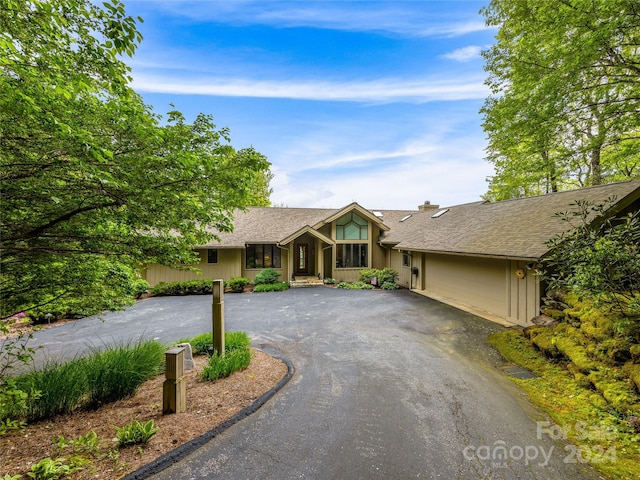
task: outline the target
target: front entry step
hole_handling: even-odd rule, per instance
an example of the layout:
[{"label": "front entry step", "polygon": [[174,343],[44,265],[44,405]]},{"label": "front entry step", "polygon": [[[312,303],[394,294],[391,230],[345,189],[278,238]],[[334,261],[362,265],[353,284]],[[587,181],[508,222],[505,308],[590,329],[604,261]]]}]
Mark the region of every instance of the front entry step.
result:
[{"label": "front entry step", "polygon": [[323,281],[316,276],[296,276],[294,280],[290,281],[290,287],[293,288],[305,287],[316,286],[323,286]]}]

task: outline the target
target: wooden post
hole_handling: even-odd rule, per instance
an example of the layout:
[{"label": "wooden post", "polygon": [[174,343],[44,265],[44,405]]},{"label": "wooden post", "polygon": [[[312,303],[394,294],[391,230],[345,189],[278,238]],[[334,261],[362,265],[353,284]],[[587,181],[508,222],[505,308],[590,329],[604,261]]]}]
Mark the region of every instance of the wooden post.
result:
[{"label": "wooden post", "polygon": [[220,279],[213,280],[213,293],[212,316],[212,325],[213,347],[214,353],[217,352],[219,356],[223,356],[225,352],[225,345],[224,310],[224,302],[223,298],[224,292],[224,282]]},{"label": "wooden post", "polygon": [[175,347],[165,351],[165,380],[163,384],[163,414],[178,413],[182,413],[186,411],[186,384],[184,376],[184,347]]}]

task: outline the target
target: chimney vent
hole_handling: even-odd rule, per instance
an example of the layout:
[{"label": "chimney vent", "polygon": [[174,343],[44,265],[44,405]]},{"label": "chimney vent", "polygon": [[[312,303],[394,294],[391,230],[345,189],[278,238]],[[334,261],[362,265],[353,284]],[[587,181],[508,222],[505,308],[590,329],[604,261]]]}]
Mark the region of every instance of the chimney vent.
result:
[{"label": "chimney vent", "polygon": [[424,211],[428,210],[437,209],[439,208],[439,205],[437,205],[431,204],[431,202],[427,200],[421,205],[418,208],[419,211]]}]

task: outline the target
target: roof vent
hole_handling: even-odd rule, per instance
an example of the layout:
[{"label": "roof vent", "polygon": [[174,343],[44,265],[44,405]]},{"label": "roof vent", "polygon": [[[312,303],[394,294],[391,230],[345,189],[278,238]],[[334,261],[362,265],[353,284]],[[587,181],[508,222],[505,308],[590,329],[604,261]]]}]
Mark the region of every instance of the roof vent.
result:
[{"label": "roof vent", "polygon": [[437,218],[443,215],[449,211],[449,209],[447,208],[440,210],[431,216],[431,218]]},{"label": "roof vent", "polygon": [[421,211],[429,210],[434,209],[438,209],[439,207],[439,205],[432,205],[430,201],[426,200],[422,205],[418,206],[418,210]]}]

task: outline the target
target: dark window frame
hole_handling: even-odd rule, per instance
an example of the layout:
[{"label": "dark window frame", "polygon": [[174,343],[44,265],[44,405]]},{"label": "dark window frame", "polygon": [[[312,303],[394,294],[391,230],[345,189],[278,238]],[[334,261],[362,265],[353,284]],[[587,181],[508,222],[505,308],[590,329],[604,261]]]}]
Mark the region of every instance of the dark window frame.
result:
[{"label": "dark window frame", "polygon": [[219,258],[218,249],[207,249],[207,263],[210,264],[218,264],[219,260]]},{"label": "dark window frame", "polygon": [[245,267],[248,269],[254,269],[273,268],[277,269],[281,268],[281,262],[282,256],[281,249],[275,244],[247,244],[245,254]]},{"label": "dark window frame", "polygon": [[336,268],[368,268],[368,263],[369,243],[342,243],[337,244],[336,259]]}]

